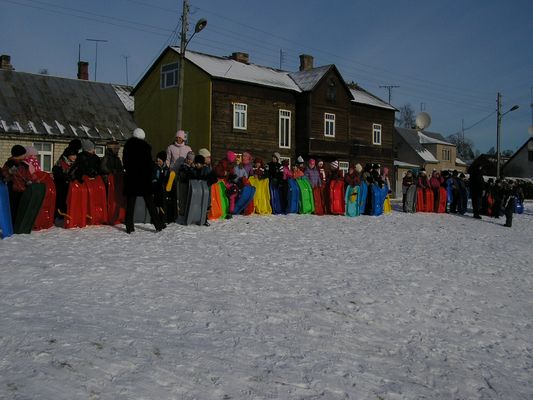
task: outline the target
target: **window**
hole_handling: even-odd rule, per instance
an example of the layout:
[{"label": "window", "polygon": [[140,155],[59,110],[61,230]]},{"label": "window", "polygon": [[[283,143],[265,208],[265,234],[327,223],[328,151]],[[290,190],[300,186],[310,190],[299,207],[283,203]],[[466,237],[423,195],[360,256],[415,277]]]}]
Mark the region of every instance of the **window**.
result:
[{"label": "window", "polygon": [[373,124],[372,130],[373,132],[373,144],[376,145],[380,145],[382,144],[381,135],[382,125],[380,124]]},{"label": "window", "polygon": [[104,157],[105,153],[105,147],[100,145],[96,145],[95,148],[95,154],[99,156],[100,158]]},{"label": "window", "polygon": [[236,129],[247,129],[247,105],[242,103],[234,103],[233,106],[233,128]]},{"label": "window", "polygon": [[33,142],[33,146],[38,152],[38,159],[42,170],[47,172],[51,172],[52,170],[53,147],[52,143],[42,142]]},{"label": "window", "polygon": [[442,149],[442,160],[445,161],[450,161],[451,159],[451,150],[449,149]]},{"label": "window", "polygon": [[528,161],[533,161],[533,151],[528,151]]},{"label": "window", "polygon": [[171,64],[166,64],[161,67],[161,81],[160,85],[161,89],[172,87],[176,87],[178,80],[178,75],[179,63],[173,63]]},{"label": "window", "polygon": [[330,137],[334,137],[335,135],[335,114],[324,113],[324,136]]},{"label": "window", "polygon": [[349,162],[341,161],[339,161],[339,170],[342,170],[344,174],[347,174],[349,169]]},{"label": "window", "polygon": [[291,112],[287,110],[279,110],[279,148],[291,148]]}]

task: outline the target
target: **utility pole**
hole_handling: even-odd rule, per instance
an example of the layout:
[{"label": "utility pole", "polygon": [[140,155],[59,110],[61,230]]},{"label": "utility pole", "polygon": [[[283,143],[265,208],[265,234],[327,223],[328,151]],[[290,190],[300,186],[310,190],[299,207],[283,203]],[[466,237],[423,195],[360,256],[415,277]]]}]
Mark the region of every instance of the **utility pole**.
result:
[{"label": "utility pole", "polygon": [[85,40],[95,42],[95,47],[96,51],[95,58],[95,68],[94,77],[94,81],[96,81],[97,77],[97,70],[98,52],[98,43],[101,42],[108,42],[108,40],[98,39],[87,39]]},{"label": "utility pole", "polygon": [[500,137],[501,121],[502,117],[501,108],[501,94],[499,91],[497,94],[497,150],[496,148],[497,156],[497,169],[496,178],[499,179],[500,177]]},{"label": "utility pole", "polygon": [[395,85],[380,85],[379,88],[383,88],[388,89],[388,104],[391,104],[391,90],[394,88],[398,88],[401,86]]},{"label": "utility pole", "polygon": [[126,86],[129,86],[128,65],[128,60],[129,56],[125,55],[121,56],[125,59],[125,63],[126,79]]},{"label": "utility pole", "polygon": [[188,23],[189,1],[187,0],[183,0],[183,9],[181,19],[180,49],[179,76],[178,84],[177,123],[177,128],[178,130],[182,129],[183,99],[184,70],[185,62],[185,50],[187,42]]},{"label": "utility pole", "polygon": [[279,56],[280,58],[279,69],[282,70],[282,65],[285,59],[284,54],[282,49],[280,49],[280,56]]}]

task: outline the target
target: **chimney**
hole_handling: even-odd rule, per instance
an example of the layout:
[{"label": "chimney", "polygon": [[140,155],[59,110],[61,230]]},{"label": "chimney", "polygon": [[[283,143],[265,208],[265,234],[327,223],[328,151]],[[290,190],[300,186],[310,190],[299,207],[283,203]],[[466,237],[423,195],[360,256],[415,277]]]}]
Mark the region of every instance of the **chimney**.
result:
[{"label": "chimney", "polygon": [[314,58],[310,55],[303,54],[299,56],[300,58],[300,66],[299,70],[302,71],[306,71],[310,70],[314,68],[313,65]]},{"label": "chimney", "polygon": [[89,63],[84,61],[79,61],[78,64],[78,69],[77,78],[81,80],[89,80]]},{"label": "chimney", "polygon": [[6,55],[4,54],[0,56],[0,69],[7,70],[14,70],[14,69],[10,62],[11,58],[9,55]]},{"label": "chimney", "polygon": [[247,64],[249,63],[249,55],[248,53],[240,52],[234,52],[233,54],[232,52],[231,59],[232,59],[239,62]]}]

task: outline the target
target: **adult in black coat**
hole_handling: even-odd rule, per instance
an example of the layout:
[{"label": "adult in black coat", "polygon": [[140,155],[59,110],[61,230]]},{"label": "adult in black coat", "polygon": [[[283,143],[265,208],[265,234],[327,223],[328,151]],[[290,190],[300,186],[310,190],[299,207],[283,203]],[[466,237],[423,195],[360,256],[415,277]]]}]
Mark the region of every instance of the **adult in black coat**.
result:
[{"label": "adult in black coat", "polygon": [[134,212],[136,199],[138,196],[143,197],[151,218],[151,220],[157,231],[161,231],[165,226],[160,220],[154,204],[152,180],[153,162],[151,155],[151,146],[144,140],[145,134],[142,129],[136,128],[133,133],[133,137],[127,140],[124,146],[123,153],[124,181],[124,193],[127,199],[125,220],[126,232],[130,233],[134,231]]},{"label": "adult in black coat", "polygon": [[82,139],[82,152],[78,154],[76,160],[73,165],[70,171],[72,178],[81,182],[84,175],[93,178],[101,174],[101,167],[100,169],[101,162],[100,158],[95,154],[95,145],[91,140],[87,139]]},{"label": "adult in black coat", "polygon": [[469,180],[470,195],[472,200],[473,217],[477,219],[481,219],[480,213],[481,211],[481,205],[482,197],[484,186],[484,182],[482,170],[482,166],[473,164],[468,171],[470,175]]}]

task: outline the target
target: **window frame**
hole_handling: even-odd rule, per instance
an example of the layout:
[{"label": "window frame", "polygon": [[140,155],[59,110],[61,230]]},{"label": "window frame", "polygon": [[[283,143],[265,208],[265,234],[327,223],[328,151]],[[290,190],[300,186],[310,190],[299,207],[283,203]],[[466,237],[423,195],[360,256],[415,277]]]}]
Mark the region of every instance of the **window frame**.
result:
[{"label": "window frame", "polygon": [[[248,108],[246,103],[233,102],[233,112],[232,117],[233,121],[232,126],[233,124],[233,129],[242,131],[247,130],[247,120]],[[243,106],[243,109],[238,110],[238,106]],[[241,122],[243,122],[243,126],[239,126]],[[242,118],[237,118],[237,116],[242,116]]]},{"label": "window frame", "polygon": [[[278,115],[278,120],[279,118],[278,124],[279,140],[278,145],[279,143],[279,148],[287,149],[291,149],[292,118],[292,114],[290,110],[280,109]],[[283,142],[288,142],[288,145],[283,145],[282,141]],[[287,131],[285,131],[285,127],[287,127]]]},{"label": "window frame", "polygon": [[102,158],[105,156],[106,148],[105,146],[101,145],[95,145],[95,153],[98,157]]},{"label": "window frame", "polygon": [[336,115],[332,113],[324,113],[324,136],[334,138],[335,136],[335,120]]},{"label": "window frame", "polygon": [[[178,62],[173,62],[175,63],[170,63],[162,65],[160,69],[160,89],[164,90],[164,89],[176,87],[178,86],[178,79],[179,67],[180,67]],[[167,77],[172,74],[173,84],[167,84]],[[165,67],[169,67],[169,69],[164,71]]]},{"label": "window frame", "polygon": [[348,173],[350,165],[349,162],[345,161],[339,161],[339,170],[342,170],[345,176]]},{"label": "window frame", "polygon": [[[46,172],[52,172],[54,161],[53,156],[54,158],[54,144],[50,142],[46,142],[33,142],[32,145],[38,152],[37,159],[39,160],[39,164],[42,170]],[[45,156],[49,156],[50,165],[49,163],[49,169],[46,168]],[[50,145],[50,150],[44,150],[42,145]]]},{"label": "window frame", "polygon": [[373,145],[382,145],[382,124],[373,123],[372,126],[372,141]]},{"label": "window frame", "polygon": [[451,149],[446,148],[442,148],[442,161],[451,161]]}]

